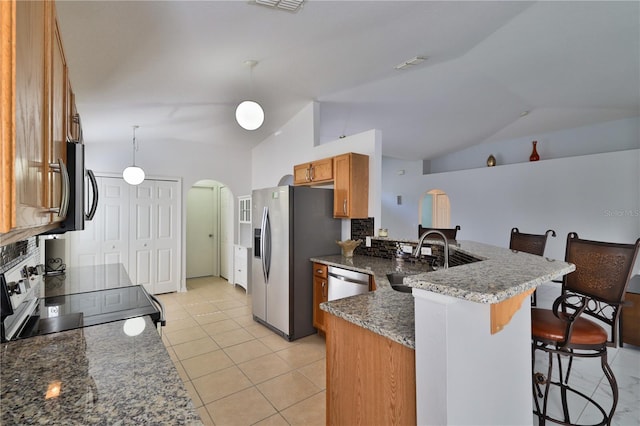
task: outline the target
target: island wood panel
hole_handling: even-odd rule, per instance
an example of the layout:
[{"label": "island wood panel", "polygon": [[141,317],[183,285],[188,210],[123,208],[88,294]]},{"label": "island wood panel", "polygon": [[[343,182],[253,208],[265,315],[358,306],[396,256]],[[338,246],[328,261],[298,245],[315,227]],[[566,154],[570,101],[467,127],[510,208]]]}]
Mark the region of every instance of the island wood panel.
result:
[{"label": "island wood panel", "polygon": [[520,309],[525,298],[530,296],[536,289],[531,289],[495,304],[490,304],[490,309],[491,315],[490,320],[491,334],[499,333],[511,320],[514,314]]},{"label": "island wood panel", "polygon": [[349,322],[330,314],[326,314],[327,386],[327,425],[416,425],[416,416],[415,351],[411,349]]}]

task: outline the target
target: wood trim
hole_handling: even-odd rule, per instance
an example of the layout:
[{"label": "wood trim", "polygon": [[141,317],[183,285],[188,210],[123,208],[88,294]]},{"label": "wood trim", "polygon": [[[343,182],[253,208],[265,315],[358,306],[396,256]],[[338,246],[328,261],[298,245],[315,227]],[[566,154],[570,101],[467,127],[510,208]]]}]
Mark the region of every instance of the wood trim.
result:
[{"label": "wood trim", "polygon": [[15,173],[14,169],[15,149],[15,32],[16,13],[15,0],[0,1],[0,192],[1,196],[0,215],[0,233],[5,233],[15,226],[16,221],[15,214]]},{"label": "wood trim", "polygon": [[511,320],[513,316],[521,307],[523,301],[533,293],[536,289],[531,289],[498,303],[490,305],[491,319],[491,334],[495,334],[501,331]]},{"label": "wood trim", "polygon": [[416,407],[415,351],[409,348],[328,313],[326,316],[327,384],[326,396],[327,400],[327,425],[416,425]]}]

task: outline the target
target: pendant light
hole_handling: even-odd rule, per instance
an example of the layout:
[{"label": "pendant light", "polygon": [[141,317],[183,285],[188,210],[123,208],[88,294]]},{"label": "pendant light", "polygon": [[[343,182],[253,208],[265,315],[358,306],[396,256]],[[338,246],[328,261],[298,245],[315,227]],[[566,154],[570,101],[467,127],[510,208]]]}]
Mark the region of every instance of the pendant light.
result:
[{"label": "pendant light", "polygon": [[[255,130],[261,127],[265,119],[263,108],[256,102],[252,100],[244,100],[237,106],[235,114],[236,120],[241,127],[247,130]],[[250,68],[251,86],[253,86],[252,75],[252,70],[258,62],[254,60],[248,60],[243,63]]]},{"label": "pendant light", "polygon": [[135,135],[136,129],[140,127],[134,124],[133,129],[133,165],[125,168],[122,174],[124,179],[128,184],[133,185],[138,185],[144,181],[145,177],[145,173],[143,169],[135,165],[135,154],[138,148],[136,143],[136,139]]}]

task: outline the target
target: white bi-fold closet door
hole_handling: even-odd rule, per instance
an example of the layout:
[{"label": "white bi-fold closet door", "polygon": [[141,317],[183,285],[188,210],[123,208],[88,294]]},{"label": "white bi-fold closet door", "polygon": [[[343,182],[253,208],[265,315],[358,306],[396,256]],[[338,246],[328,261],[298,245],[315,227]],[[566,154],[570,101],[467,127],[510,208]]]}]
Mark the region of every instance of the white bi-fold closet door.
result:
[{"label": "white bi-fold closet door", "polygon": [[87,223],[84,231],[68,233],[66,237],[70,243],[70,266],[78,266],[117,263],[121,263],[125,266],[133,284],[142,285],[151,293],[155,294],[178,291],[180,286],[180,187],[180,182],[176,180],[162,180],[148,179],[136,186],[127,185],[121,178],[112,176],[97,176],[100,194],[98,209],[93,221]]}]

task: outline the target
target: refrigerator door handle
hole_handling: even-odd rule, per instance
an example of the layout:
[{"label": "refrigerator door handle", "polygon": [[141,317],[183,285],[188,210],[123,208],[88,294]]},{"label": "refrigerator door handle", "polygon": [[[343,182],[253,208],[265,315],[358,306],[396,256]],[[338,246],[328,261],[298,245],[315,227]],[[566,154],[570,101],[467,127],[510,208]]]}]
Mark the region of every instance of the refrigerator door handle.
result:
[{"label": "refrigerator door handle", "polygon": [[265,207],[265,239],[264,237],[265,245],[265,253],[263,257],[265,260],[265,269],[266,283],[268,283],[270,275],[271,258],[272,250],[272,236],[271,231],[270,216],[268,208]]},{"label": "refrigerator door handle", "polygon": [[260,241],[261,261],[263,273],[265,284],[268,284],[270,266],[271,250],[271,237],[269,216],[269,212],[268,207],[264,206],[261,224],[261,237]]}]

